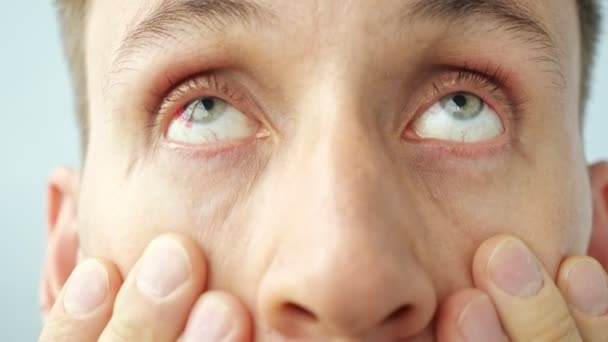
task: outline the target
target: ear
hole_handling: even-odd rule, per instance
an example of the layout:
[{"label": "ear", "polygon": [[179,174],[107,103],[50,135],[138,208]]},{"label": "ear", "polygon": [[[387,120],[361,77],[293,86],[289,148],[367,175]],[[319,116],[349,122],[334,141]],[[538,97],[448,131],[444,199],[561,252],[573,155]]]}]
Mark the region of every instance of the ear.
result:
[{"label": "ear", "polygon": [[589,250],[589,255],[596,259],[608,270],[608,162],[604,161],[592,165],[589,169],[593,199],[593,224],[592,233]]},{"label": "ear", "polygon": [[44,319],[50,310],[67,279],[76,265],[77,254],[79,246],[76,225],[76,209],[79,181],[79,172],[63,167],[58,167],[50,174],[47,193],[47,231],[46,252],[41,279],[40,290],[41,313]]}]

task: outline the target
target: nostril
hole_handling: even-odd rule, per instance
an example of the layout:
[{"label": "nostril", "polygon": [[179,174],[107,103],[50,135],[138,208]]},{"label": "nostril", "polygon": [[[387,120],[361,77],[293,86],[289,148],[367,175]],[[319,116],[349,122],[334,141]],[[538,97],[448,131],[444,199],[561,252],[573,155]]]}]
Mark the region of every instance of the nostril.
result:
[{"label": "nostril", "polygon": [[411,305],[402,305],[395,310],[386,317],[383,323],[388,324],[405,320],[406,317],[411,311],[413,309]]},{"label": "nostril", "polygon": [[317,317],[314,313],[302,306],[295,303],[286,303],[282,305],[283,307],[281,311],[285,315],[297,321],[304,321],[315,322],[317,321]]}]

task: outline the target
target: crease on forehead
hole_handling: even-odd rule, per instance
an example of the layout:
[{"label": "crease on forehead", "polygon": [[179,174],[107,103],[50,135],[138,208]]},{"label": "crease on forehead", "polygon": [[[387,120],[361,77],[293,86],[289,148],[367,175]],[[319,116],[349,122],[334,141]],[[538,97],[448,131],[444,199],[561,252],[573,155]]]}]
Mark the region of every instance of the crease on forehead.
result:
[{"label": "crease on forehead", "polygon": [[[108,76],[119,73],[124,69],[128,69],[128,61],[135,57],[143,55],[152,50],[163,48],[163,43],[169,40],[175,40],[178,33],[192,30],[201,34],[203,40],[209,34],[220,34],[228,25],[238,25],[249,28],[262,25],[267,26],[278,25],[277,19],[281,15],[266,5],[254,0],[164,0],[159,2],[144,14],[142,19],[130,26],[116,51]],[[546,71],[556,77],[551,77],[555,87],[563,88],[565,84],[560,58],[563,54],[556,39],[539,14],[539,9],[531,3],[517,0],[414,0],[405,2],[395,13],[400,23],[397,28],[405,27],[415,22],[428,21],[440,24],[451,24],[483,21],[494,24],[498,28],[507,33],[506,39],[514,39],[535,52],[533,60],[547,66]]]},{"label": "crease on forehead", "polygon": [[159,2],[145,13],[140,20],[136,19],[124,35],[116,51],[114,60],[112,64],[111,73],[115,73],[122,69],[132,56],[144,54],[147,50],[162,48],[162,43],[168,40],[176,40],[176,33],[193,30],[201,32],[203,39],[206,34],[219,34],[229,25],[236,24],[250,28],[260,24],[270,25],[271,21],[275,18],[275,14],[268,8],[249,0],[164,0]]}]

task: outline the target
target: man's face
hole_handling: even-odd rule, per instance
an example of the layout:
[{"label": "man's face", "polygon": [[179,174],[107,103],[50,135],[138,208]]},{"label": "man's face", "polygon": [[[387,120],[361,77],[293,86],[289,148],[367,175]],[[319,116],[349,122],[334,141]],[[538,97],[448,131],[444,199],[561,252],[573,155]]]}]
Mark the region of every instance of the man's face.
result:
[{"label": "man's face", "polygon": [[86,41],[89,112],[89,142],[82,176],[78,215],[81,254],[108,257],[126,274],[150,240],[162,232],[177,231],[198,239],[210,262],[210,288],[227,290],[239,296],[253,313],[258,338],[382,337],[388,333],[392,319],[404,321],[404,338],[432,339],[432,319],[438,303],[449,293],[472,284],[470,269],[472,255],[481,240],[505,232],[524,239],[553,273],[564,255],[585,252],[591,230],[591,204],[579,126],[579,41],[575,2],[570,0],[518,1],[328,1],[146,1],[95,0],[90,5]]}]

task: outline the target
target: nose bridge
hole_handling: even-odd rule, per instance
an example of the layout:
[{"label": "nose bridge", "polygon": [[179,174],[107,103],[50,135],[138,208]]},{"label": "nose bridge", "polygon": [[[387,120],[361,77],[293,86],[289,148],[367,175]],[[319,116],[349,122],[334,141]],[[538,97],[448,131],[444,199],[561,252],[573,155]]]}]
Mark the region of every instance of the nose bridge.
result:
[{"label": "nose bridge", "polygon": [[[391,264],[390,241],[399,240],[400,217],[403,211],[396,208],[398,188],[397,177],[391,175],[394,171],[380,139],[376,139],[378,130],[358,110],[359,106],[347,96],[335,95],[333,106],[324,106],[328,112],[324,120],[316,120],[316,126],[302,124],[312,132],[302,132],[300,136],[313,136],[316,130],[316,140],[312,143],[303,143],[287,164],[295,167],[292,174],[298,174],[303,182],[291,183],[297,203],[288,204],[289,212],[297,218],[296,226],[292,226],[283,242],[285,257],[301,266],[302,276],[311,279],[327,274],[338,284],[359,277],[359,269],[376,270],[389,276]],[[327,283],[327,295],[336,298],[341,295],[339,286],[333,288]],[[362,295],[371,288],[362,283],[351,290]],[[401,238],[400,250],[408,250]],[[293,250],[301,248],[308,250],[293,254]],[[359,267],[351,267],[356,262]]]},{"label": "nose bridge", "polygon": [[395,191],[398,187],[396,178],[389,175],[393,169],[387,159],[380,142],[374,141],[368,136],[364,135],[362,127],[356,123],[351,122],[326,129],[326,133],[317,147],[317,159],[311,165],[317,178],[320,182],[319,187],[314,190],[319,192],[326,200],[324,209],[335,221],[332,225],[350,226],[351,230],[359,226],[365,226],[371,223],[365,221],[377,219],[380,215],[382,220],[388,220],[394,218],[385,204],[385,198],[391,196],[391,191]]},{"label": "nose bridge", "polygon": [[286,162],[289,177],[280,177],[275,187],[289,194],[280,206],[282,212],[274,216],[286,218],[272,222],[284,234],[260,287],[260,307],[273,326],[290,337],[316,337],[321,330],[339,336],[374,334],[388,326],[401,337],[408,336],[428,323],[434,309],[434,295],[430,281],[418,265],[411,249],[411,242],[403,224],[408,211],[407,196],[403,196],[396,169],[387,154],[379,128],[354,98],[348,95],[338,96],[334,88],[320,95],[316,104],[318,117],[310,116],[303,119],[293,141],[294,147]]},{"label": "nose bridge", "polygon": [[[363,217],[381,210],[391,210],[381,203],[399,188],[399,177],[395,176],[396,169],[388,156],[379,121],[375,119],[371,107],[360,98],[356,81],[346,76],[333,76],[326,80],[321,80],[309,95],[315,101],[310,101],[305,98],[301,107],[302,112],[312,115],[301,115],[294,143],[297,147],[288,164],[295,166],[294,173],[306,170],[303,176],[307,181],[301,191],[311,196],[310,201],[322,201],[325,210],[336,220],[356,221],[362,223]],[[334,70],[333,74],[342,75],[339,71]],[[384,213],[384,220],[391,216]],[[309,183],[312,178],[315,182]]]}]

